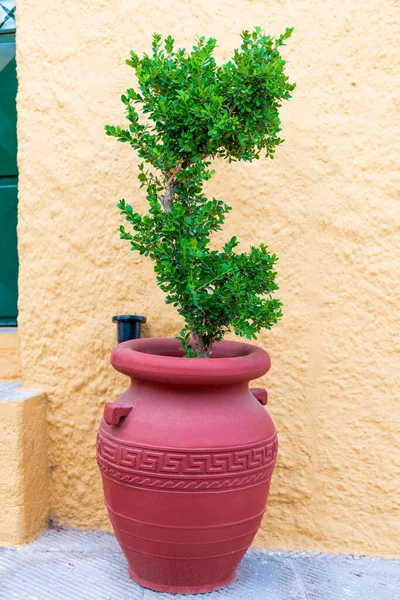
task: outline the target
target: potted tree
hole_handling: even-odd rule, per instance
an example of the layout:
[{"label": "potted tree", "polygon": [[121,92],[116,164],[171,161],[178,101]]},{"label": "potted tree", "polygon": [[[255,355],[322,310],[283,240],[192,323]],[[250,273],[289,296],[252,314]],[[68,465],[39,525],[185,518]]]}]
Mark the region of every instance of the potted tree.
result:
[{"label": "potted tree", "polygon": [[110,520],[127,559],[131,577],[144,586],[160,591],[190,593],[210,591],[231,583],[238,564],[254,538],[264,512],[277,452],[277,439],[274,425],[264,407],[268,394],[262,389],[249,389],[249,382],[267,372],[271,362],[265,350],[246,343],[222,340],[229,330],[252,340],[262,328],[270,329],[281,317],[281,302],[272,295],[277,290],[275,266],[277,258],[262,244],[240,253],[235,235],[218,250],[210,248],[210,236],[220,229],[230,208],[223,200],[205,198],[203,184],[212,177],[211,160],[218,157],[229,161],[252,161],[264,154],[272,159],[277,145],[281,144],[279,109],[295,87],[288,79],[279,49],[293,32],[289,29],[275,40],[257,27],[252,32],[242,31],[242,43],[227,63],[218,66],[213,56],[216,39],[198,38],[191,52],[174,48],[174,39],[154,34],[151,53],[140,58],[133,50],[127,62],[135,71],[139,87],[128,89],[122,98],[130,128],[106,126],[107,134],[131,145],[143,161],[139,166],[139,185],[146,189],[149,211],[142,216],[122,199],[118,205],[129,226],[120,228],[120,235],[134,249],[153,260],[157,283],[182,317],[185,325],[176,339],[139,339],[118,344],[110,358],[115,369],[131,377],[131,386],[116,402],[106,404],[98,436],[97,453]]}]

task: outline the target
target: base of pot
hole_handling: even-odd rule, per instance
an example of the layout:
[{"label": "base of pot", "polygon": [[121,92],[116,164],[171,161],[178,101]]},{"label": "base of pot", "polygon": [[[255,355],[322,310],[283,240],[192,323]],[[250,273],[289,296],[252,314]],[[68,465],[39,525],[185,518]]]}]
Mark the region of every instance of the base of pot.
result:
[{"label": "base of pot", "polygon": [[176,594],[197,594],[206,593],[218,590],[227,586],[235,580],[236,576],[236,571],[228,578],[224,581],[212,584],[193,586],[178,586],[159,584],[145,580],[138,576],[129,568],[128,570],[130,578],[143,587],[150,589],[154,591]]}]

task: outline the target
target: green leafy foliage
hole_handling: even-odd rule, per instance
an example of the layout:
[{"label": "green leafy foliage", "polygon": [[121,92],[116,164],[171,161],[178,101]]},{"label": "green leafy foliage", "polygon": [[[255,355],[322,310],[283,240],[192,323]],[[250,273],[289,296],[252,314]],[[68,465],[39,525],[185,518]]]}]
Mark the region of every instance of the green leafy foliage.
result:
[{"label": "green leafy foliage", "polygon": [[190,52],[174,48],[174,39],[153,34],[152,53],[141,58],[133,51],[126,62],[134,69],[138,83],[137,90],[131,88],[121,97],[129,124],[128,129],[107,125],[106,133],[132,146],[143,161],[140,165],[138,178],[141,187],[146,189],[150,212],[143,216],[122,200],[118,205],[130,228],[120,227],[120,237],[129,241],[132,248],[153,260],[158,285],[166,294],[166,302],[173,304],[184,319],[186,325],[178,337],[187,357],[210,357],[213,343],[222,339],[228,330],[233,329],[236,334],[253,339],[263,327],[269,329],[281,317],[281,302],[272,296],[277,288],[275,266],[277,258],[262,244],[245,252],[238,252],[239,242],[234,235],[220,251],[209,248],[211,234],[221,229],[226,215],[231,208],[221,200],[205,198],[203,184],[212,177],[211,159],[218,157],[231,161],[253,161],[262,154],[273,159],[276,146],[281,143],[279,109],[283,100],[289,99],[295,85],[289,82],[279,49],[293,32],[289,29],[277,39],[272,38],[256,27],[253,32],[242,31],[242,46],[234,51],[233,59],[218,67],[213,55],[217,40],[200,37]]}]

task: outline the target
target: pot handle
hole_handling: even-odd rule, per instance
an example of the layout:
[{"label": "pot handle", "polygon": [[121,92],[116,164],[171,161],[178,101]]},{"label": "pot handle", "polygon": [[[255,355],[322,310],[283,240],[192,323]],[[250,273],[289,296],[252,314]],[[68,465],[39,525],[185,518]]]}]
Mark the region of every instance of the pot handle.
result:
[{"label": "pot handle", "polygon": [[268,399],[268,393],[266,389],[262,388],[250,388],[250,391],[255,398],[263,405],[267,405]]},{"label": "pot handle", "polygon": [[122,403],[114,402],[106,402],[104,406],[104,418],[105,422],[109,425],[119,425],[121,419],[127,416],[132,410],[133,406]]}]

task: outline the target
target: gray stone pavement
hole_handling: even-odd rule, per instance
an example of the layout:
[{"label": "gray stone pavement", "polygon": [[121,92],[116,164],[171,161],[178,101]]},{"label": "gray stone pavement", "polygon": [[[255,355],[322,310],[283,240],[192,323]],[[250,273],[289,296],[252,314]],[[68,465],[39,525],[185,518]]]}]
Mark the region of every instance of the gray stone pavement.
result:
[{"label": "gray stone pavement", "polygon": [[176,595],[156,593],[145,589],[134,583],[128,576],[125,558],[112,534],[65,529],[51,529],[31,544],[17,548],[0,548],[0,600],[172,600],[201,598],[211,600],[400,600],[400,561],[364,557],[256,550],[249,550],[238,568],[238,579],[225,589],[204,595]]},{"label": "gray stone pavement", "polygon": [[3,400],[7,400],[9,395],[12,395],[13,392],[22,385],[21,382],[15,381],[0,381],[0,401]]}]

